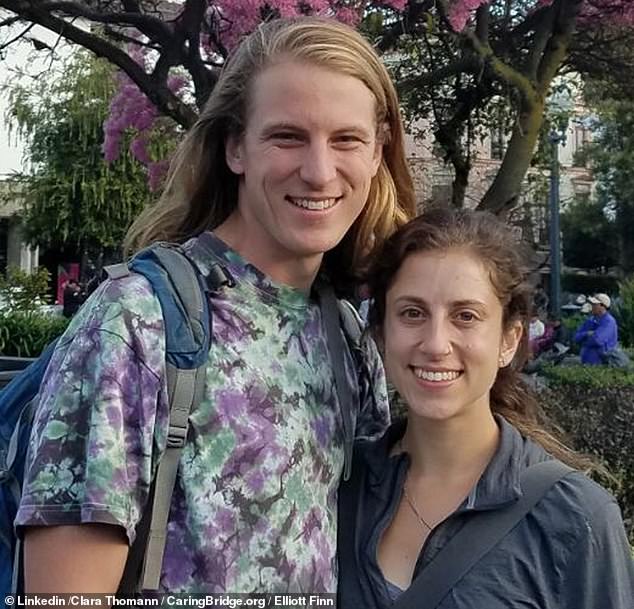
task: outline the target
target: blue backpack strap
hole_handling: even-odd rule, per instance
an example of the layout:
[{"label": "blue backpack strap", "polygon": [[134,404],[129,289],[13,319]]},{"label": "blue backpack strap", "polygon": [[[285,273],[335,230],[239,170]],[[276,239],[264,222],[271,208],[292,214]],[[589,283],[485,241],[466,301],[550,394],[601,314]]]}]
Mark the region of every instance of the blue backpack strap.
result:
[{"label": "blue backpack strap", "polygon": [[127,266],[127,272],[120,264],[107,270],[113,278],[133,271],[144,275],[152,286],[160,302],[165,322],[167,388],[170,408],[169,426],[166,450],[159,462],[150,493],[149,504],[137,529],[137,538],[130,551],[119,592],[132,592],[158,589],[165,546],[169,513],[181,455],[188,434],[189,414],[202,398],[204,390],[206,365],[211,344],[211,317],[206,292],[232,283],[231,275],[218,265],[214,265],[209,275],[204,278],[179,245],[156,244],[138,253]]},{"label": "blue backpack strap", "polygon": [[404,591],[392,605],[393,609],[435,609],[453,588],[469,571],[474,565],[497,545],[541,500],[554,485],[574,470],[560,461],[554,459],[534,464],[522,471],[520,478],[522,494],[515,502],[502,509],[476,512],[463,526],[442,548],[434,559],[412,581],[408,589]]}]

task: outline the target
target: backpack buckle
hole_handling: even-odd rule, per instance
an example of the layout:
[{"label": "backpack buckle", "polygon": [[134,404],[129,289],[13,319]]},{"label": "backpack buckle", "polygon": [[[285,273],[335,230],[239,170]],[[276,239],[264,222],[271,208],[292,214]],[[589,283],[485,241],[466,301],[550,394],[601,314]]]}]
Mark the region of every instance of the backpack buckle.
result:
[{"label": "backpack buckle", "polygon": [[223,266],[217,263],[213,263],[210,267],[209,271],[205,278],[208,289],[212,291],[216,291],[222,287],[235,287],[235,280],[228,270]]},{"label": "backpack buckle", "polygon": [[188,431],[187,427],[181,427],[174,425],[170,425],[168,432],[167,443],[167,447],[172,448],[183,448],[186,442],[187,432]]}]

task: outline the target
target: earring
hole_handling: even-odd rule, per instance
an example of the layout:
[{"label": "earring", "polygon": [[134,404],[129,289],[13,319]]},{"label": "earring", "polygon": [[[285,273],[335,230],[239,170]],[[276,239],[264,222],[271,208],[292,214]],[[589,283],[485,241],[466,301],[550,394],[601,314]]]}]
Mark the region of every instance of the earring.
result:
[{"label": "earring", "polygon": [[500,368],[504,368],[507,365],[506,360],[504,356],[500,356],[499,361],[499,366]]}]

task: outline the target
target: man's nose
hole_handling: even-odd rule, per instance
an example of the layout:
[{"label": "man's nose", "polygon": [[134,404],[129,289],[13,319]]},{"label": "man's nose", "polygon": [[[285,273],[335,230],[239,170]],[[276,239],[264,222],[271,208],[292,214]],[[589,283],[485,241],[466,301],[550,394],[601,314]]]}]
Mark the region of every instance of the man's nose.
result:
[{"label": "man's nose", "polygon": [[336,178],[337,172],[335,153],[330,148],[327,142],[316,141],[307,145],[300,169],[300,177],[308,184],[314,187],[322,187],[326,185]]}]

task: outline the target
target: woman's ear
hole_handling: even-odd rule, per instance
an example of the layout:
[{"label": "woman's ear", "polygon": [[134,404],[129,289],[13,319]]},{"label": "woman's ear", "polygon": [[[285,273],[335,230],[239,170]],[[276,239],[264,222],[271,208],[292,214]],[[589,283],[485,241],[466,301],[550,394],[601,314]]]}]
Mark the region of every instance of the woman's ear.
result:
[{"label": "woman's ear", "polygon": [[229,168],[234,174],[239,175],[244,174],[243,151],[242,138],[234,135],[227,136],[225,143],[225,155],[226,163]]},{"label": "woman's ear", "polygon": [[504,368],[510,364],[519,346],[523,333],[523,327],[521,321],[516,320],[504,331],[500,347],[499,366]]}]

